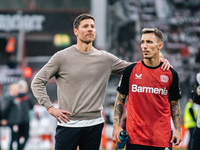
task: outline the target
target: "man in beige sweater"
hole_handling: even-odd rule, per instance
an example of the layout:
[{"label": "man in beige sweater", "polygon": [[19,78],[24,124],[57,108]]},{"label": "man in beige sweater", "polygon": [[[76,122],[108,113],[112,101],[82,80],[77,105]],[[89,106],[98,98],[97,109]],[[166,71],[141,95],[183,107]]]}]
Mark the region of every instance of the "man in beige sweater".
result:
[{"label": "man in beige sweater", "polygon": [[[93,42],[95,39],[96,34],[95,23],[95,19],[90,14],[82,14],[75,19],[73,24],[74,32],[77,38],[77,44],[69,47],[54,54],[49,61],[37,74],[34,78],[31,85],[32,90],[39,103],[45,107],[51,115],[55,117],[58,121],[58,125],[56,131],[55,142],[55,150],[76,150],[78,145],[80,150],[99,150],[99,148],[104,120],[101,113],[103,108],[103,102],[106,90],[106,87],[111,73],[121,75],[125,67],[131,64],[120,59],[107,51],[97,49],[93,47]],[[56,77],[59,108],[55,108],[52,104],[46,92],[46,86],[48,82],[52,77]],[[170,67],[169,62],[165,60],[163,70]]]}]

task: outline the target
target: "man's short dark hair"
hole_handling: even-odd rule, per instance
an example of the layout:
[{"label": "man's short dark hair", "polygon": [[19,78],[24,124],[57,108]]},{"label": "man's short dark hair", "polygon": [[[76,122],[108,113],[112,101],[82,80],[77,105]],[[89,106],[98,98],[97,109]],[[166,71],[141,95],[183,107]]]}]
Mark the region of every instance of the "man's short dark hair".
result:
[{"label": "man's short dark hair", "polygon": [[81,21],[87,19],[93,19],[91,20],[95,21],[94,17],[92,15],[85,13],[87,14],[82,14],[75,18],[74,22],[73,23],[73,28],[76,29],[74,28],[78,29],[79,26]]},{"label": "man's short dark hair", "polygon": [[163,42],[164,33],[163,35],[162,31],[158,30],[160,29],[154,28],[145,28],[142,30],[142,34],[149,33],[153,33],[157,36],[155,37],[159,37],[157,38],[159,39]]}]

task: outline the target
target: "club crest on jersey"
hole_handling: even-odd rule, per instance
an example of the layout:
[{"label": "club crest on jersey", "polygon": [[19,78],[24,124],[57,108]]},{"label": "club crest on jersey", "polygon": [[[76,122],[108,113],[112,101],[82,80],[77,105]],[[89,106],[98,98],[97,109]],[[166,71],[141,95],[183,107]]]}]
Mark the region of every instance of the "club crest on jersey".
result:
[{"label": "club crest on jersey", "polygon": [[161,75],[160,78],[161,81],[166,83],[167,81],[168,83],[169,77],[165,75]]},{"label": "club crest on jersey", "polygon": [[142,79],[142,74],[138,75],[139,74],[135,74],[135,79]]}]

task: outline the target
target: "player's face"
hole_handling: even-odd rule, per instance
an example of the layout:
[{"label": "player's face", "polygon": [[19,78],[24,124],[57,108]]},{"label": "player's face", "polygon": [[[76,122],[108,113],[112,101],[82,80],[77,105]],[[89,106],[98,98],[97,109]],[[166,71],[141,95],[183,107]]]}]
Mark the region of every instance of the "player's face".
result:
[{"label": "player's face", "polygon": [[89,44],[90,43],[94,41],[95,39],[96,34],[95,23],[92,19],[86,19],[81,21],[79,26],[78,29],[74,29],[74,32],[77,37],[77,40],[81,42]]},{"label": "player's face", "polygon": [[160,42],[159,41],[155,34],[153,33],[146,33],[142,35],[141,42],[141,46],[144,58],[147,59],[156,58],[154,57],[159,57],[160,55],[160,49],[162,48],[163,44],[164,43]]}]

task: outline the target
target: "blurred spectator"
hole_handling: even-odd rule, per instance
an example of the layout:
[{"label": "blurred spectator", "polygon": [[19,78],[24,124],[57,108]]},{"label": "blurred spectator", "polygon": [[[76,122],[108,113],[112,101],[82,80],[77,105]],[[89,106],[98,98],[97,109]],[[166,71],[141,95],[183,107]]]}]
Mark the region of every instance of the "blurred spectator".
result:
[{"label": "blurred spectator", "polygon": [[1,139],[2,131],[1,133],[2,127],[1,129],[2,124],[1,126],[2,114],[2,99],[0,99],[0,150],[1,150],[1,145],[2,141]]},{"label": "blurred spectator", "polygon": [[20,103],[20,108],[22,113],[20,113],[20,117],[19,130],[19,136],[20,140],[18,150],[23,150],[27,141],[29,137],[29,120],[30,120],[29,116],[29,112],[33,107],[34,104],[29,93],[28,92],[29,89],[28,84],[25,80],[20,80],[18,83],[19,87],[19,91],[18,100]]},{"label": "blurred spectator", "polygon": [[[193,133],[191,144],[191,150],[199,150],[200,133],[200,111],[198,111],[196,126]],[[196,77],[196,78],[198,85],[196,89],[194,97],[194,101],[199,104],[200,104],[200,73],[198,73]],[[199,108],[200,110],[200,105]]]},{"label": "blurred spectator", "polygon": [[101,149],[104,150],[109,150],[113,149],[112,150],[116,149],[116,144],[112,141],[111,136],[112,138],[112,132],[111,134],[112,128],[113,116],[114,112],[113,111],[114,105],[115,104],[111,103],[110,102],[109,107],[105,108],[102,114],[103,114],[103,116],[105,120],[105,121],[102,133],[101,144]]},{"label": "blurred spectator", "polygon": [[195,61],[196,63],[200,63],[200,49],[196,56]]},{"label": "blurred spectator", "polygon": [[[54,142],[55,131],[57,124],[57,120],[47,112],[45,108],[37,103],[36,103],[33,108],[33,115],[30,121],[30,138],[31,136],[28,146],[25,148],[30,149],[50,149],[55,147],[53,146],[55,141]],[[58,104],[56,99],[53,103],[54,107],[58,108]]]},{"label": "blurred spectator", "polygon": [[19,133],[18,135],[20,118],[19,114],[23,112],[20,112],[20,103],[17,98],[17,97],[19,93],[19,87],[17,83],[11,83],[13,84],[9,85],[8,92],[6,92],[2,99],[3,114],[1,122],[1,124],[5,126],[9,126],[11,130],[11,135],[10,148],[8,149],[12,150],[13,148],[13,142],[16,141],[17,141],[18,145],[18,150],[19,148]]},{"label": "blurred spectator", "polygon": [[192,90],[191,95],[185,107],[184,116],[184,127],[189,130],[190,137],[189,140],[188,146],[188,150],[191,150],[191,143],[190,145],[191,141],[193,132],[196,125],[197,111],[197,109],[195,109],[195,105],[193,101],[194,94],[194,90],[193,92]]}]

